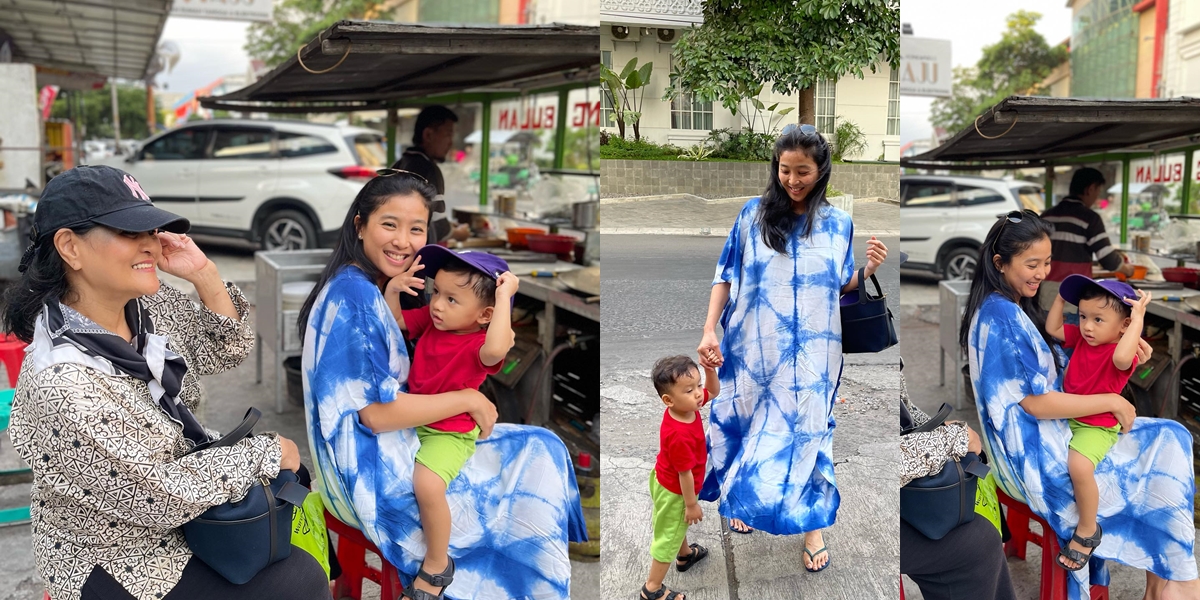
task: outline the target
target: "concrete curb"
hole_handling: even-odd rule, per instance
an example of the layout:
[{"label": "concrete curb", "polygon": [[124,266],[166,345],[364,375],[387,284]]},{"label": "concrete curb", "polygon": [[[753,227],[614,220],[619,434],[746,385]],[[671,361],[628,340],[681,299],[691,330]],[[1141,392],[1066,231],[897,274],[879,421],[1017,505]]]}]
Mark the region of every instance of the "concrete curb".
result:
[{"label": "concrete curb", "polygon": [[[599,233],[607,235],[672,235],[718,237],[728,237],[730,227],[700,228],[674,228],[652,227],[599,227]],[[896,237],[900,235],[900,230],[855,230],[855,236]]]}]

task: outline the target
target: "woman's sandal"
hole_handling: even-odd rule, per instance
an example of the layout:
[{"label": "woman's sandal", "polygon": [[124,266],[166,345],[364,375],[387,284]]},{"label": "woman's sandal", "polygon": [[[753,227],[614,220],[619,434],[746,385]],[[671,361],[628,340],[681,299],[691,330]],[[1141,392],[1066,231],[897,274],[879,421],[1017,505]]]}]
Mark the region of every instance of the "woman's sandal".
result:
[{"label": "woman's sandal", "polygon": [[641,590],[640,600],[678,600],[682,594],[685,600],[686,600],[686,593],[670,590],[669,591],[664,582],[656,592],[650,592],[644,584]]},{"label": "woman's sandal", "polygon": [[1102,529],[1098,523],[1097,528],[1095,533],[1091,537],[1085,538],[1080,537],[1077,533],[1073,533],[1072,541],[1092,550],[1086,555],[1065,545],[1061,549],[1059,555],[1061,557],[1078,564],[1075,568],[1065,565],[1062,561],[1056,561],[1059,566],[1069,571],[1077,571],[1082,569],[1090,560],[1095,548],[1099,546],[1102,538]]},{"label": "woman's sandal", "polygon": [[455,564],[453,558],[448,557],[448,564],[446,569],[442,572],[436,575],[432,575],[426,571],[421,567],[418,571],[417,576],[432,585],[440,588],[437,595],[411,587],[405,590],[400,598],[408,598],[411,600],[443,600],[445,589],[452,583],[455,570]]},{"label": "woman's sandal", "polygon": [[[696,543],[689,544],[691,551],[688,555],[678,555],[676,565],[677,571],[684,572],[703,559],[709,554],[708,550],[704,547]],[[681,565],[679,561],[683,561]]]},{"label": "woman's sandal", "polygon": [[748,525],[746,525],[743,520],[742,525],[743,529],[739,529],[734,526],[731,521],[728,525],[728,527],[731,532],[743,535],[747,535],[753,533],[755,530]]},{"label": "woman's sandal", "polygon": [[815,557],[823,553],[827,554],[827,559],[824,565],[816,569],[809,568],[806,564],[805,567],[806,571],[811,572],[819,572],[830,566],[831,561],[831,557],[830,557],[826,546],[823,546],[814,552],[810,551],[806,545],[803,550],[803,552],[808,555],[810,562],[815,564]]}]

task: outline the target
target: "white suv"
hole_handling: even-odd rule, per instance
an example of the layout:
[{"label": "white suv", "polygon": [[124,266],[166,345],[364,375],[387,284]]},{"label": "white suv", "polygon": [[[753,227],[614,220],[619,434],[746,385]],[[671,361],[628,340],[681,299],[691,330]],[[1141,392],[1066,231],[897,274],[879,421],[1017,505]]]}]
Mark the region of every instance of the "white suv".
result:
[{"label": "white suv", "polygon": [[980,246],[997,217],[1013,210],[1029,209],[1039,213],[1044,209],[1042,187],[1034,183],[968,176],[903,175],[900,184],[901,205],[900,210],[901,244],[908,257],[905,268],[929,270],[947,279],[969,279],[973,277]]},{"label": "white suv", "polygon": [[354,197],[386,160],[380,133],[370,129],[293,121],[215,120],[188,124],[148,139],[129,158],[115,157],[99,161],[131,173],[158,206],[189,219],[196,234],[239,238],[260,243],[266,250],[307,249],[332,245]]}]

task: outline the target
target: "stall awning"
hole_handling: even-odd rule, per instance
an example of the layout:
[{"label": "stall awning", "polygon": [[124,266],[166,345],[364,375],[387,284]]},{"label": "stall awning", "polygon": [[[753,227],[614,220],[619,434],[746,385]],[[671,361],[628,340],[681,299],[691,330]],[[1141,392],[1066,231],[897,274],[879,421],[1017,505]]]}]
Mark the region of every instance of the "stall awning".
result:
[{"label": "stall awning", "polygon": [[997,104],[980,116],[976,124],[965,129],[938,147],[916,156],[901,159],[901,166],[937,169],[970,169],[1036,167],[1058,158],[1076,157],[1108,153],[1154,153],[1200,144],[1200,99],[1190,98],[1117,100],[1012,96]]},{"label": "stall awning", "polygon": [[169,12],[171,0],[0,0],[0,30],[12,37],[14,45],[14,62],[30,63],[44,69],[138,80],[145,77]]},{"label": "stall awning", "polygon": [[594,26],[556,25],[517,26],[408,24],[377,22],[342,21],[328,28],[293,57],[252,85],[222,96],[200,99],[204,107],[233,110],[263,110],[263,102],[274,112],[289,112],[279,106],[285,104],[296,112],[368,110],[451,92],[462,95],[467,102],[471,92],[520,92],[599,80],[599,28]]}]

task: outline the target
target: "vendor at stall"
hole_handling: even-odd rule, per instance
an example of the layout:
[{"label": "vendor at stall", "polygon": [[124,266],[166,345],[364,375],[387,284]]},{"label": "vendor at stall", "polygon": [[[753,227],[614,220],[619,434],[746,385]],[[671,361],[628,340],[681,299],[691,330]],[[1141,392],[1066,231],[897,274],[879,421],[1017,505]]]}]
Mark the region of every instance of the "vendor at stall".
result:
[{"label": "vendor at stall", "polygon": [[[426,179],[436,189],[438,196],[444,196],[446,190],[443,176],[437,163],[443,163],[452,147],[455,128],[458,117],[451,109],[441,105],[431,105],[421,110],[416,119],[412,141],[413,146],[405,150],[393,167],[418,174]],[[429,243],[434,243],[450,237],[452,230],[447,219],[441,217],[434,220],[430,229]],[[461,236],[455,235],[456,239],[465,239],[469,234],[469,230],[464,227]],[[444,201],[443,207],[439,212],[444,212]]]},{"label": "vendor at stall", "polygon": [[1068,196],[1045,212],[1040,216],[1054,225],[1055,231],[1051,236],[1052,250],[1051,271],[1039,289],[1039,302],[1044,310],[1049,310],[1057,296],[1060,283],[1070,274],[1092,275],[1093,255],[1105,270],[1119,272],[1127,276],[1133,275],[1133,265],[1124,263],[1120,254],[1111,244],[1102,219],[1092,208],[1098,199],[1106,182],[1102,173],[1096,169],[1084,166],[1073,173]]}]

